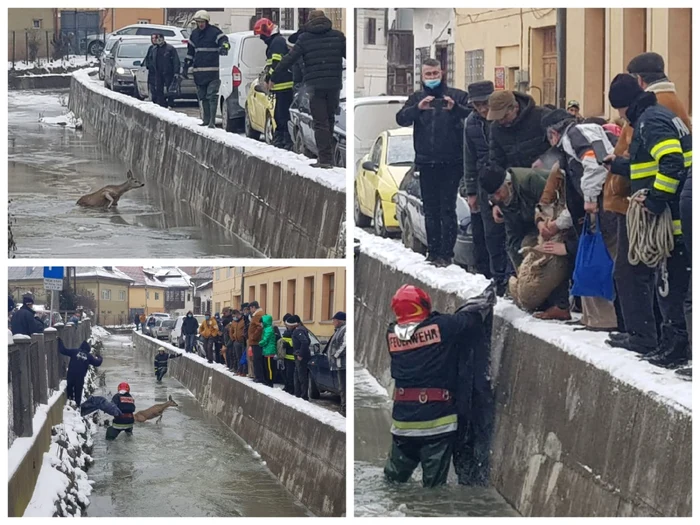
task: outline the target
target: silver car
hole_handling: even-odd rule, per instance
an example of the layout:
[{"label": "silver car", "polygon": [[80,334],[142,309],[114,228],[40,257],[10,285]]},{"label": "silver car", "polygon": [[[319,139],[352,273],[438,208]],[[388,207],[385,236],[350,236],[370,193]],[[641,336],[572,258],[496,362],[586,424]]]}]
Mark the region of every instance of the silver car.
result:
[{"label": "silver car", "polygon": [[[143,62],[135,74],[135,96],[141,100],[148,98],[152,100],[148,82],[148,70]],[[179,95],[176,99],[197,99],[197,89],[191,74],[188,79],[180,78],[180,84]],[[181,45],[175,45],[180,61],[181,73],[184,66],[184,62],[187,52],[187,46]]]},{"label": "silver car", "polygon": [[170,319],[158,319],[155,325],[151,327],[151,336],[158,339],[170,340],[170,334],[175,326],[176,320]]},{"label": "silver car", "polygon": [[148,50],[150,46],[150,42],[142,42],[118,41],[113,47],[104,59],[104,85],[115,91],[133,93],[135,84],[135,74],[145,58]]}]

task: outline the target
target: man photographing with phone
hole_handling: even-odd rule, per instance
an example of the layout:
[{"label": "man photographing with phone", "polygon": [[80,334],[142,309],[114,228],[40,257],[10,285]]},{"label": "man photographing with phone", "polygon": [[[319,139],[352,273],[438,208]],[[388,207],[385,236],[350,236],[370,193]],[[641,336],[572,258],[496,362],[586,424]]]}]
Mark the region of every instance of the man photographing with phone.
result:
[{"label": "man photographing with phone", "polygon": [[413,136],[415,156],[415,169],[420,175],[420,183],[428,242],[428,261],[440,267],[452,265],[453,251],[457,236],[456,202],[460,180],[462,176],[463,150],[462,140],[464,121],[470,112],[468,105],[468,94],[464,91],[447,86],[440,62],[434,59],[428,59],[423,62],[421,69],[422,88],[411,95],[396,116],[396,121],[401,126],[414,126]]}]

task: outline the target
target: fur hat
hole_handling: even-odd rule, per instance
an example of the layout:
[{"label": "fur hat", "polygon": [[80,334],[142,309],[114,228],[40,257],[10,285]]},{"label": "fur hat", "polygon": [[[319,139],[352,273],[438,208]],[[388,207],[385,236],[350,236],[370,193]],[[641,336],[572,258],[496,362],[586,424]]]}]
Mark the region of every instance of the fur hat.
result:
[{"label": "fur hat", "polygon": [[643,93],[643,89],[639,85],[636,79],[631,75],[622,73],[617,75],[611,83],[608,96],[611,106],[616,109],[624,108],[628,107],[634,100],[638,96]]}]

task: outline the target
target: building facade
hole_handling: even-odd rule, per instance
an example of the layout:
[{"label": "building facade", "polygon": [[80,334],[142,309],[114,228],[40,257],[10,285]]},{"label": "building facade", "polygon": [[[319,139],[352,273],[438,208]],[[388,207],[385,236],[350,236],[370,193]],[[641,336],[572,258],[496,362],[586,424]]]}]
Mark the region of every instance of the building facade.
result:
[{"label": "building facade", "polygon": [[129,315],[132,319],[137,314],[143,313],[147,315],[154,313],[165,311],[165,287],[158,281],[145,273],[141,267],[119,267],[118,269],[130,277],[133,281],[129,289]]},{"label": "building facade", "polygon": [[50,8],[9,8],[8,13],[8,60],[22,61],[40,57],[47,58],[47,44],[51,52],[51,44],[57,29],[57,10]]},{"label": "building facade", "polygon": [[355,9],[355,37],[354,41],[355,49],[355,61],[354,92],[356,96],[361,97],[376,96],[387,93],[388,60],[387,55],[387,32],[388,28],[387,9],[360,9]]},{"label": "building facade", "polygon": [[243,268],[239,267],[215,267],[213,271],[212,294],[210,308],[213,308],[212,314],[219,310],[219,312],[225,307],[230,307],[238,310],[243,302],[242,298]]}]

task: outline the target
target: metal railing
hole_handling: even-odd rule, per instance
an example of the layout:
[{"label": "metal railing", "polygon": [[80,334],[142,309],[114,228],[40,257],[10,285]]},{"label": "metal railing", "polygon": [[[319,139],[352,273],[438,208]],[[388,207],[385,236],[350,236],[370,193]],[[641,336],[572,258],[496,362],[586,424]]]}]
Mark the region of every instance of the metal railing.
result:
[{"label": "metal railing", "polygon": [[9,31],[8,50],[8,58],[14,70],[17,64],[35,64],[39,67],[49,62],[65,60],[73,56],[84,56],[86,60],[92,56],[99,57],[106,41],[106,33],[104,29],[100,34],[89,30],[76,32],[39,30],[13,31]]},{"label": "metal railing", "polygon": [[71,324],[49,328],[42,334],[35,334],[28,338],[10,339],[8,350],[8,397],[10,410],[8,428],[8,449],[17,437],[31,437],[33,433],[33,419],[38,405],[47,404],[52,395],[59,389],[60,382],[66,377],[69,359],[59,353],[57,340],[60,336],[67,348],[76,348],[91,336],[91,322],[87,320],[75,325]]}]

